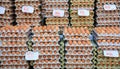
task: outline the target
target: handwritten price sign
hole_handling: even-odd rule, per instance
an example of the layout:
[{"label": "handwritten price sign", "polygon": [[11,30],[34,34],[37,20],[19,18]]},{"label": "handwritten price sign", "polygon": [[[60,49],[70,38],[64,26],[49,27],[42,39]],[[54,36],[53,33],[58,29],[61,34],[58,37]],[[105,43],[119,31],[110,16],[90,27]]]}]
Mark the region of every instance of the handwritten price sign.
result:
[{"label": "handwritten price sign", "polygon": [[107,10],[116,10],[116,5],[104,5],[104,9]]},{"label": "handwritten price sign", "polygon": [[64,10],[53,10],[53,16],[58,17],[63,17],[64,15]]},{"label": "handwritten price sign", "polygon": [[4,14],[5,12],[5,8],[0,6],[0,14]]},{"label": "handwritten price sign", "polygon": [[109,57],[119,57],[119,52],[116,50],[104,50],[104,56]]},{"label": "handwritten price sign", "polygon": [[89,16],[90,14],[89,10],[78,10],[78,15],[81,16]]},{"label": "handwritten price sign", "polygon": [[39,53],[37,52],[28,51],[27,53],[26,51],[25,58],[27,60],[38,60],[39,56]]},{"label": "handwritten price sign", "polygon": [[31,6],[23,6],[22,8],[22,12],[27,13],[33,13],[34,12],[34,8]]}]

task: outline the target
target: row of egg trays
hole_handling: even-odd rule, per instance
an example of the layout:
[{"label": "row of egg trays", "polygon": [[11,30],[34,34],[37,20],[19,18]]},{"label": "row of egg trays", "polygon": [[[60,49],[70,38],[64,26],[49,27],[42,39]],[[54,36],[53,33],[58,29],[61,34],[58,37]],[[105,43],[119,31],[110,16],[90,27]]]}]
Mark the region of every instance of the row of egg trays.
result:
[{"label": "row of egg trays", "polygon": [[103,16],[97,17],[97,21],[100,22],[111,22],[109,23],[114,22],[119,22],[120,18],[119,19],[119,15],[115,15],[117,16],[114,15],[112,16],[104,16],[106,17]]},{"label": "row of egg trays", "polygon": [[89,10],[93,10],[94,8],[94,3],[84,3],[80,2],[82,3],[78,2],[73,2],[71,6],[71,9],[74,10],[78,10],[79,8],[83,8]]},{"label": "row of egg trays", "polygon": [[46,10],[51,10],[56,8],[59,9],[66,10],[70,7],[69,6],[68,2],[61,2],[55,1],[57,2],[45,2],[45,5],[41,6]]},{"label": "row of egg trays", "polygon": [[36,26],[32,29],[32,33],[33,31],[36,35],[37,34],[43,33],[44,35],[47,34],[52,34],[56,35],[57,34],[59,30],[59,26],[55,25],[50,25],[46,26]]},{"label": "row of egg trays", "polygon": [[9,25],[13,22],[12,18],[8,19],[3,19],[3,17],[0,21],[0,26],[4,26]]},{"label": "row of egg trays", "polygon": [[59,46],[58,42],[56,41],[53,42],[47,41],[43,42],[34,42],[36,43],[32,46]]},{"label": "row of egg trays", "polygon": [[22,60],[20,61],[24,60],[23,61],[25,60],[25,56],[0,56],[0,58],[2,61],[11,60]]},{"label": "row of egg trays", "polygon": [[[40,53],[40,55],[59,55],[59,52],[57,50],[47,49],[48,50],[43,50],[39,51]],[[35,49],[33,49],[34,50],[35,52]],[[36,51],[37,51],[38,50],[36,50]]]},{"label": "row of egg trays", "polygon": [[21,46],[23,47],[19,46],[12,47],[6,46],[8,47],[2,47],[1,45],[0,50],[4,52],[5,51],[18,51],[19,54],[19,51],[27,51],[27,46]]},{"label": "row of egg trays", "polygon": [[2,60],[1,65],[27,65],[28,63],[24,60],[8,60],[7,61],[3,61]]},{"label": "row of egg trays", "polygon": [[10,47],[23,46],[27,46],[25,41],[20,42],[22,41],[12,41],[6,42],[8,41],[4,42],[6,41],[2,42],[2,46],[5,47]]},{"label": "row of egg trays", "polygon": [[85,2],[89,3],[90,2],[94,2],[94,0],[71,0],[71,2]]},{"label": "row of egg trays", "polygon": [[41,4],[39,0],[35,1],[36,0],[32,1],[21,1],[17,0],[19,1],[16,0],[15,3],[16,6],[29,5],[33,5],[31,6],[35,5],[33,6],[39,6]]},{"label": "row of egg trays", "polygon": [[5,26],[1,28],[0,27],[0,32],[6,34],[11,33],[22,34],[20,33],[24,34],[30,30],[30,27],[26,25],[27,26],[20,25],[22,26],[12,26],[8,25],[6,26]]},{"label": "row of egg trays", "polygon": [[16,66],[12,65],[1,65],[0,69],[1,68],[2,69],[28,69],[28,65],[14,65]]},{"label": "row of egg trays", "polygon": [[[56,2],[56,0],[44,0],[44,2]],[[57,0],[57,2],[68,2],[68,0]]]},{"label": "row of egg trays", "polygon": [[102,2],[99,1],[96,3],[98,8],[102,8],[103,6],[103,5],[107,4],[105,5],[110,5],[108,4],[119,6],[119,2],[116,0],[113,1],[111,2],[112,1]]},{"label": "row of egg trays", "polygon": [[47,18],[46,20],[46,24],[50,25],[55,24],[57,25],[62,24],[68,24],[69,22],[68,18],[64,18],[66,17],[62,18]]},{"label": "row of egg trays", "polygon": [[66,64],[66,68],[69,69],[92,69],[92,64]]},{"label": "row of egg trays", "polygon": [[39,26],[41,23],[41,21],[37,21],[37,20],[32,22],[30,21],[26,22],[22,22],[21,20],[19,21],[17,21],[17,25],[24,25],[35,26]]},{"label": "row of egg trays", "polygon": [[60,64],[36,64],[35,66],[34,64],[34,69],[60,69],[61,65],[60,67]]},{"label": "row of egg trays", "polygon": [[35,62],[35,64],[59,64],[59,59],[57,58],[58,59],[55,58],[53,59],[40,59]]},{"label": "row of egg trays", "polygon": [[106,23],[100,22],[102,23],[97,24],[97,26],[119,26],[119,22],[118,22],[114,23],[116,22],[112,23],[108,22]]},{"label": "row of egg trays", "polygon": [[109,2],[107,3],[111,2],[109,3],[119,2],[119,0],[99,0],[98,2],[102,3]]},{"label": "row of egg trays", "polygon": [[98,10],[96,10],[97,17],[98,16],[111,16],[120,15],[120,12],[119,14],[120,10],[107,11],[105,11],[101,9]]}]

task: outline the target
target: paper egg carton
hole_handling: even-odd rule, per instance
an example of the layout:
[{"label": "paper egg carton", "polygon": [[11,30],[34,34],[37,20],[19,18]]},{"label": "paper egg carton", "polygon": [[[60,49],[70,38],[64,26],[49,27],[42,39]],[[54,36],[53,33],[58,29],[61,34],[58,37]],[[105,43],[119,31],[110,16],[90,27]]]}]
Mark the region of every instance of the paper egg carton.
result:
[{"label": "paper egg carton", "polygon": [[12,1],[7,0],[3,1],[4,0],[0,1],[0,6],[4,8],[5,8],[5,13],[4,14],[0,14],[0,20],[1,18],[0,22],[0,26],[4,26],[9,25],[11,25],[9,24],[13,22],[11,14],[12,15],[13,14],[12,10],[11,6],[12,8]]},{"label": "paper egg carton", "polygon": [[[97,4],[97,8],[99,8],[95,11],[98,11],[96,13],[98,17],[97,18],[97,24],[98,22],[97,26],[119,26],[119,10],[120,12],[119,7],[119,1],[117,0],[113,0],[111,1],[98,1]],[[104,9],[104,5],[115,5],[116,7],[116,9],[114,10],[106,10]]]},{"label": "paper egg carton", "polygon": [[[21,24],[25,25],[29,25],[34,26],[39,25],[39,22],[41,22],[41,19],[39,15],[41,14],[41,11],[39,7],[41,3],[37,0],[29,1],[30,0],[26,1],[22,1],[16,0],[15,2],[16,10],[15,8],[16,12],[15,12],[17,16],[16,18],[16,22],[17,20],[18,25],[23,25]],[[34,8],[34,12],[32,13],[26,13],[22,12],[22,7],[24,6],[30,6]]]}]

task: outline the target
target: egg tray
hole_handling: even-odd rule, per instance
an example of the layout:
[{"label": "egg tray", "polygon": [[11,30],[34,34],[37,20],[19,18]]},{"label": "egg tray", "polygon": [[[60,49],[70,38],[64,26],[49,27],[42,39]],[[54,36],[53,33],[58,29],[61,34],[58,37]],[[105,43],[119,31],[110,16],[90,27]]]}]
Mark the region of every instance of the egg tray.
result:
[{"label": "egg tray", "polygon": [[51,2],[46,2],[44,3],[46,4],[41,7],[45,9],[46,10],[50,10],[58,8],[57,9],[67,10],[69,6],[68,3],[69,2],[61,2],[55,1],[57,2],[53,2],[49,1]]},{"label": "egg tray", "polygon": [[93,3],[87,2],[72,2],[71,9],[72,10],[76,10],[76,11],[81,8],[81,9],[85,8],[84,9],[92,11],[93,9],[94,11],[94,1]]},{"label": "egg tray", "polygon": [[28,69],[28,66],[26,65],[22,66],[20,65],[16,66],[10,65],[12,66],[6,65],[5,66],[1,66],[0,68],[5,69],[14,69],[12,68],[17,69],[22,69],[20,68],[24,69]]},{"label": "egg tray", "polygon": [[115,68],[119,69],[120,68],[119,63],[120,65],[120,58],[118,56],[117,58],[111,57],[104,57],[102,53],[103,53],[102,50],[113,50],[113,49],[115,50],[119,50],[120,52],[119,47],[118,45],[118,48],[116,47],[113,48],[113,46],[108,46],[110,47],[100,47],[98,48],[98,52],[99,54],[97,59],[98,61],[97,68],[110,68],[117,69]]},{"label": "egg tray", "polygon": [[68,2],[68,0],[44,0],[44,2]]},{"label": "egg tray", "polygon": [[47,18],[46,20],[46,24],[49,25],[67,25],[69,22],[68,18]]},{"label": "egg tray", "polygon": [[92,2],[93,4],[94,0],[81,0],[83,1],[79,0],[71,0],[71,2],[79,2],[90,3]]},{"label": "egg tray", "polygon": [[13,14],[12,10],[11,6],[12,8],[12,4],[11,1],[2,1],[0,2],[1,6],[5,8],[5,13],[0,15],[0,20],[1,18],[0,22],[0,26],[2,26],[11,25],[9,24],[13,22],[11,14],[12,15]]}]

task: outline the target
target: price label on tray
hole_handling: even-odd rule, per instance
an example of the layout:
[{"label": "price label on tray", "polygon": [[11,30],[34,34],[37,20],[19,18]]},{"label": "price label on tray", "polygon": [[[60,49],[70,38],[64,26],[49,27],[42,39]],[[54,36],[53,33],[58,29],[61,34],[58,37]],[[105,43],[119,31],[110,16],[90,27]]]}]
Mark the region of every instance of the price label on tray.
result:
[{"label": "price label on tray", "polygon": [[37,52],[28,51],[27,53],[26,51],[25,58],[27,60],[38,60],[39,58],[39,53]]},{"label": "price label on tray", "polygon": [[1,6],[0,7],[0,14],[4,14],[5,12],[5,8]]},{"label": "price label on tray", "polygon": [[89,10],[84,10],[80,9],[79,11],[78,9],[78,15],[81,16],[89,16],[90,14]]},{"label": "price label on tray", "polygon": [[104,51],[104,56],[109,57],[119,57],[119,52],[116,50],[104,50],[103,53]]},{"label": "price label on tray", "polygon": [[22,8],[22,12],[27,13],[33,13],[34,12],[34,8],[31,6],[23,6]]},{"label": "price label on tray", "polygon": [[116,5],[104,5],[104,9],[107,10],[116,10]]},{"label": "price label on tray", "polygon": [[64,17],[64,10],[53,10],[53,16],[58,17]]}]

